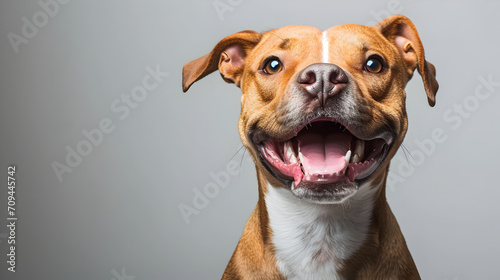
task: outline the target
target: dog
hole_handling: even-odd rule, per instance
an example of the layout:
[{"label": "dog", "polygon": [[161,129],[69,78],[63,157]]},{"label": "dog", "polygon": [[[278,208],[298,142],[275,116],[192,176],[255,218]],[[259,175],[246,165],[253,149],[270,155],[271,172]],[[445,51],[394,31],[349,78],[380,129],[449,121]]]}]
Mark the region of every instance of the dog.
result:
[{"label": "dog", "polygon": [[238,124],[240,139],[256,164],[259,195],[256,207],[245,225],[241,238],[224,272],[223,279],[421,279],[397,222],[386,200],[385,192],[389,163],[402,143],[407,130],[406,96],[405,87],[417,68],[421,76],[429,105],[433,108],[438,87],[435,67],[425,59],[424,49],[414,24],[406,16],[396,15],[385,19],[372,27],[350,24],[334,26],[324,31],[308,26],[288,26],[262,33],[247,30],[229,36],[221,40],[210,53],[186,64],[183,68],[183,92],[187,91],[193,83],[218,69],[224,80],[241,88],[241,113]]}]

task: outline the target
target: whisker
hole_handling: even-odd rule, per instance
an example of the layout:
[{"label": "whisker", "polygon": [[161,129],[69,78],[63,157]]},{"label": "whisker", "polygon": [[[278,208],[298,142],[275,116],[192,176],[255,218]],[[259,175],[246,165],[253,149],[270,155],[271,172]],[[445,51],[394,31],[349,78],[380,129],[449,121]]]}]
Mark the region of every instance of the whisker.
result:
[{"label": "whisker", "polygon": [[404,143],[401,144],[401,145],[403,153],[404,153],[406,161],[409,167],[410,163],[408,158],[408,154],[412,159],[414,159],[411,153]]},{"label": "whisker", "polygon": [[236,156],[244,147],[242,144],[241,145],[238,149],[233,155],[230,159],[229,161],[233,160]]}]

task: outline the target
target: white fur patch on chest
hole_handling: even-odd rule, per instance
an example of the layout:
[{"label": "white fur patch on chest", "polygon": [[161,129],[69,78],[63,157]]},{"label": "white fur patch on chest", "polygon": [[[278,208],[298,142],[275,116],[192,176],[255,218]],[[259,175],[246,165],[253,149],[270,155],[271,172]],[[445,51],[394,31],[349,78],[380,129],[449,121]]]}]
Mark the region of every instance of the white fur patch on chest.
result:
[{"label": "white fur patch on chest", "polygon": [[374,196],[377,188],[370,188],[366,186],[362,186],[355,195],[342,204],[317,204],[297,198],[289,190],[282,188],[276,188],[268,183],[268,192],[265,198],[271,228],[273,232],[272,241],[276,250],[277,265],[282,274],[289,279],[305,280],[309,279],[320,280],[338,280],[342,279],[337,272],[341,267],[340,261],[348,259],[363,243],[369,228]]}]

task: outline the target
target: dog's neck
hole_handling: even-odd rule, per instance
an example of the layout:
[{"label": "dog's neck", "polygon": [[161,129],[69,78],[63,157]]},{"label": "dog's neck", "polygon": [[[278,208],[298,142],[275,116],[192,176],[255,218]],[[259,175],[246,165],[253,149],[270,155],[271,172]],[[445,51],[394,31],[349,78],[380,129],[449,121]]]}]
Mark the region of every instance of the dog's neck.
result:
[{"label": "dog's neck", "polygon": [[265,203],[269,219],[269,226],[272,232],[271,239],[275,252],[278,267],[281,273],[288,279],[342,279],[337,272],[342,269],[342,263],[361,247],[366,240],[373,214],[374,202],[379,186],[362,185],[356,194],[345,202],[340,204],[318,204],[296,198],[288,189],[274,187],[268,183]]}]

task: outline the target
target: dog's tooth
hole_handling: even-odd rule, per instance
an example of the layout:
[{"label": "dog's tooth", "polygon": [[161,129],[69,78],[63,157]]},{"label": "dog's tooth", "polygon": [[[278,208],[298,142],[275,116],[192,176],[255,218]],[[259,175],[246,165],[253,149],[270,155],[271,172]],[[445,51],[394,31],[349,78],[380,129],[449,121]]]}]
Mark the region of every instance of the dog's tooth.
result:
[{"label": "dog's tooth", "polygon": [[345,160],[347,164],[350,162],[351,154],[352,154],[351,150],[348,150],[345,156]]},{"label": "dog's tooth", "polygon": [[284,144],[284,148],[286,155],[286,157],[290,163],[298,163],[295,153],[293,150],[293,149],[292,145],[290,141],[286,141]]},{"label": "dog's tooth", "polygon": [[356,154],[355,153],[352,157],[352,161],[350,162],[355,163],[359,163],[360,159],[358,155]]},{"label": "dog's tooth", "polygon": [[287,140],[286,142],[284,142],[283,148],[285,156],[285,157],[289,162],[292,155],[290,152],[288,142]]},{"label": "dog's tooth", "polygon": [[340,173],[338,174],[344,174],[347,169],[348,166],[351,158],[351,154],[352,154],[351,150],[348,150],[345,156],[345,166],[343,170],[338,172]]},{"label": "dog's tooth", "polygon": [[365,145],[365,141],[358,139],[356,141],[355,148],[354,152],[355,158],[353,158],[353,162],[356,163],[360,162],[364,156]]},{"label": "dog's tooth", "polygon": [[304,162],[303,155],[300,150],[300,146],[299,145],[298,151],[298,155],[301,162]]}]

